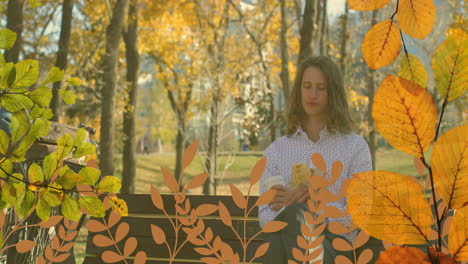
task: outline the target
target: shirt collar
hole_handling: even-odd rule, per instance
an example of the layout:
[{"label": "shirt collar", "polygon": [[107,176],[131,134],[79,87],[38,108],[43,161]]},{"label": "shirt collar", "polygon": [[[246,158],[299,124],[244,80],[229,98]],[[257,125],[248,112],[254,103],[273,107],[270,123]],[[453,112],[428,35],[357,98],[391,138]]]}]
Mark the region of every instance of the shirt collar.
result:
[{"label": "shirt collar", "polygon": [[[294,136],[302,136],[307,138],[307,135],[304,130],[300,127],[298,127],[296,131],[293,135]],[[329,131],[328,131],[327,127],[323,127],[325,128],[320,132],[320,141],[329,135]]]}]

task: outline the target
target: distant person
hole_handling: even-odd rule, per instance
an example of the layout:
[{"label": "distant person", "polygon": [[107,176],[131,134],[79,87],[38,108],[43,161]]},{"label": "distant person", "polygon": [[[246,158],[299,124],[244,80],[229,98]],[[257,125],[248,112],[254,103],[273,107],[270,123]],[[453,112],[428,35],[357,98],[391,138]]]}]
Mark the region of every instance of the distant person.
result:
[{"label": "distant person", "polygon": [[[292,256],[292,249],[297,247],[297,236],[301,234],[301,224],[305,223],[304,212],[309,210],[306,202],[309,198],[308,189],[304,187],[289,188],[293,164],[305,163],[312,168],[311,155],[316,152],[320,153],[326,161],[327,169],[329,174],[332,163],[337,160],[343,161],[343,172],[335,185],[339,190],[344,179],[349,178],[355,173],[372,170],[372,162],[368,145],[364,139],[351,131],[352,127],[342,75],[336,64],[328,57],[321,56],[307,58],[299,65],[294,85],[290,95],[286,115],[287,133],[268,146],[264,155],[267,159],[266,167],[260,181],[260,195],[270,189],[278,190],[271,203],[259,207],[259,221],[262,228],[268,222],[274,220],[283,221],[289,223],[285,228],[277,232],[268,234],[267,240],[270,244],[268,251],[264,256],[263,263],[271,263],[287,264],[290,259],[302,264]],[[340,236],[335,235],[324,229],[325,238],[322,244],[323,250],[321,258],[325,264],[334,264],[336,255],[343,255],[352,256],[352,251],[336,253],[331,244],[333,239]],[[382,246],[381,241],[371,237],[368,243],[364,247],[373,248],[374,256],[370,263],[375,263],[379,253],[374,249]],[[346,224],[345,218],[329,218],[326,222],[337,221]],[[328,205],[343,209],[338,201]],[[344,205],[348,206],[345,198]]]}]

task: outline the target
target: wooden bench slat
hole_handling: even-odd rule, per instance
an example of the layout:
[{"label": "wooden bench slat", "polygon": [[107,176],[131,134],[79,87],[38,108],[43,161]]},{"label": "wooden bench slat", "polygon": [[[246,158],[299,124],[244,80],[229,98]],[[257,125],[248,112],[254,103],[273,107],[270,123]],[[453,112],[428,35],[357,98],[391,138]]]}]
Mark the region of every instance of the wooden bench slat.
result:
[{"label": "wooden bench slat", "polygon": [[[119,194],[118,197],[126,201],[129,209],[129,213],[144,214],[154,214],[163,215],[163,212],[154,206],[151,200],[151,196],[147,194]],[[217,205],[220,200],[229,210],[232,216],[244,216],[244,209],[239,209],[233,201],[231,196],[216,196],[213,200],[213,196],[195,195],[188,195],[192,208],[197,207],[202,204],[213,204]],[[162,197],[164,205],[164,208],[169,215],[175,214],[175,200],[172,194],[163,194]],[[256,195],[249,198],[248,208],[250,208],[254,205],[258,198]],[[258,217],[258,208],[256,207],[251,211],[250,217]],[[217,211],[212,215],[219,215]]]}]

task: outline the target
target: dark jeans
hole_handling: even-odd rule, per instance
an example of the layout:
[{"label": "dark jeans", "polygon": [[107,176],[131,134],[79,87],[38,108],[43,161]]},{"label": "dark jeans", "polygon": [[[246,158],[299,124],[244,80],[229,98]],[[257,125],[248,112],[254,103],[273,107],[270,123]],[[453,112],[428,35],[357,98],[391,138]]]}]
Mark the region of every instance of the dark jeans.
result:
[{"label": "dark jeans", "polygon": [[[289,206],[282,211],[274,220],[287,222],[288,224],[285,228],[277,232],[271,233],[268,234],[266,239],[270,244],[267,252],[263,258],[263,264],[287,264],[289,259],[299,263],[303,263],[294,258],[292,252],[293,248],[298,248],[304,253],[304,250],[298,247],[297,242],[297,236],[302,235],[301,228],[301,224],[306,224],[310,227],[306,222],[304,216],[304,212],[309,210],[306,203],[297,203]],[[330,233],[326,228],[322,234],[326,236],[322,244],[323,250],[323,264],[335,264],[335,258],[339,255],[344,255],[354,263],[353,251],[336,251],[332,246],[333,239],[338,238],[344,238],[344,237]],[[369,247],[373,252],[373,259],[368,263],[375,263],[383,248],[381,241],[372,237],[370,237],[369,241],[363,246],[356,250],[356,260],[357,260],[361,252]]]}]

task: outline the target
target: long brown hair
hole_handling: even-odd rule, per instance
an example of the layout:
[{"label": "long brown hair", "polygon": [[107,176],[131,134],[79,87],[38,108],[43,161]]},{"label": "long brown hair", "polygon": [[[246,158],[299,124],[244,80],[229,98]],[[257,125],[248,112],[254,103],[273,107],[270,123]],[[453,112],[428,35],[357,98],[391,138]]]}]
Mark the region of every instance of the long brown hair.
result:
[{"label": "long brown hair", "polygon": [[293,88],[290,94],[286,112],[287,136],[290,137],[299,127],[303,129],[303,123],[305,119],[306,115],[301,102],[301,89],[303,73],[309,67],[315,67],[321,70],[325,77],[328,94],[327,113],[327,129],[332,134],[339,132],[347,135],[352,129],[352,122],[349,111],[343,81],[342,74],[338,67],[329,57],[323,56],[318,56],[306,58],[299,64]]}]

